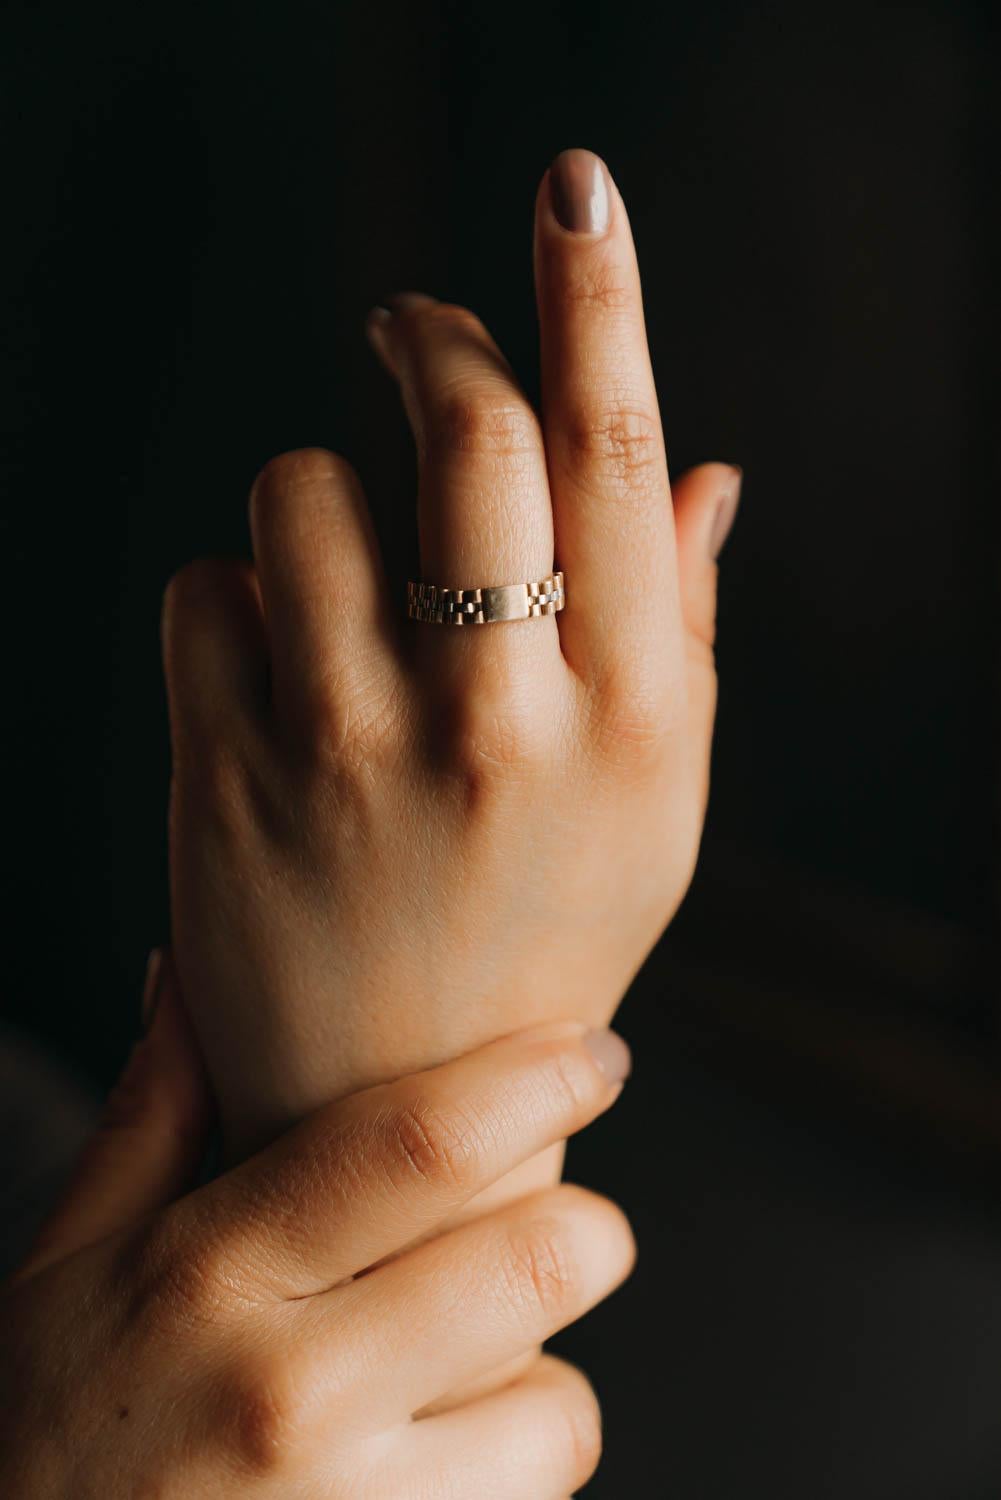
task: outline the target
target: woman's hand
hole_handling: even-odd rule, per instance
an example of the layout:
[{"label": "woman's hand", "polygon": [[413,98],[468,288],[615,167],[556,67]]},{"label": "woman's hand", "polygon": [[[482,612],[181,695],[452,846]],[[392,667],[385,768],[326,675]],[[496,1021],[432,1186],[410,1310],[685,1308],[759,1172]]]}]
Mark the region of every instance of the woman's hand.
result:
[{"label": "woman's hand", "polygon": [[5,1353],[0,1363],[0,1493],[22,1500],[124,1500],[132,1496],[338,1500],[449,1500],[559,1500],[590,1477],[601,1446],[595,1400],[582,1375],[555,1360],[538,1361],[517,1383],[447,1414],[415,1417],[445,1390],[521,1353],[592,1306],[627,1275],[633,1254],[629,1228],[613,1205],[578,1189],[558,1188],[428,1241],[457,1206],[528,1156],[586,1124],[614,1101],[628,1065],[624,1045],[611,1034],[558,1025],[507,1038],[449,1064],[327,1107],[253,1161],[172,1203],[198,1159],[208,1110],[193,1044],[168,973],[149,1034],[138,1047],[73,1187],[26,1266],[1,1295]]},{"label": "woman's hand", "polygon": [[566,610],[557,616],[457,630],[404,621],[404,601],[387,590],[358,478],[340,457],[309,449],[271,461],[252,488],[251,514],[256,566],[200,562],[173,579],[164,619],[174,755],[172,846],[174,940],[183,983],[219,1099],[231,1159],[330,1097],[435,1061],[529,1022],[566,1017],[603,1025],[687,890],[705,809],[715,693],[713,656],[716,556],[736,508],[740,473],[717,463],[693,471],[670,490],[632,240],[622,200],[596,157],[570,151],[543,178],[536,205],[535,260],[542,362],[541,422],[485,329],[468,310],[411,294],[369,320],[372,339],[399,383],[418,446],[421,565],[424,579],[450,587],[544,579],[557,559],[566,576]]}]

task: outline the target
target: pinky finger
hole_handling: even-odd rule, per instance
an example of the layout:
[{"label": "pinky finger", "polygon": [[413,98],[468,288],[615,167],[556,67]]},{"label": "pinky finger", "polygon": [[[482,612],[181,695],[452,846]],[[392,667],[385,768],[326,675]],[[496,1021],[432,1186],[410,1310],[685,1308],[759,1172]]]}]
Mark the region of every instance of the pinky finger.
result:
[{"label": "pinky finger", "polygon": [[592,1477],[601,1456],[601,1418],[597,1399],[586,1377],[574,1367],[550,1356],[542,1356],[520,1380],[504,1389],[455,1410],[415,1422],[408,1432],[408,1462],[415,1473],[433,1472],[443,1481],[442,1494],[458,1500],[474,1494],[481,1500],[564,1500]]}]

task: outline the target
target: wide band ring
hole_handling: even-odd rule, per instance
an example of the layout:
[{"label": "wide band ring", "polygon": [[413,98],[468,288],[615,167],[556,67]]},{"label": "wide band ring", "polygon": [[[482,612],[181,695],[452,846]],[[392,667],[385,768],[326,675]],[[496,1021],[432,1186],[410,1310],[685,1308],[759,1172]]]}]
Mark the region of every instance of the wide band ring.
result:
[{"label": "wide band ring", "polygon": [[433,584],[412,582],[408,584],[408,618],[430,623],[460,625],[504,622],[551,614],[561,611],[565,604],[563,572],[554,572],[539,582],[457,589],[444,588]]}]

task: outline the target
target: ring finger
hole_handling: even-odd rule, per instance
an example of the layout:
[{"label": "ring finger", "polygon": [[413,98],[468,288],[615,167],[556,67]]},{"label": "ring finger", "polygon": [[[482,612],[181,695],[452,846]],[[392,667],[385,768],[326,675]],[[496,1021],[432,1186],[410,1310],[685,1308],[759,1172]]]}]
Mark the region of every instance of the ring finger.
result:
[{"label": "ring finger", "polygon": [[[451,589],[544,580],[553,568],[553,521],[541,427],[510,366],[481,322],[469,310],[414,293],[394,297],[390,310],[378,309],[369,317],[368,332],[377,351],[400,382],[402,399],[418,446],[418,523],[423,580]],[[475,649],[476,671],[481,671],[484,650],[504,661],[530,651],[533,670],[561,658],[556,621],[542,618],[486,632],[474,629],[475,648],[464,640],[448,643],[464,660]]]}]

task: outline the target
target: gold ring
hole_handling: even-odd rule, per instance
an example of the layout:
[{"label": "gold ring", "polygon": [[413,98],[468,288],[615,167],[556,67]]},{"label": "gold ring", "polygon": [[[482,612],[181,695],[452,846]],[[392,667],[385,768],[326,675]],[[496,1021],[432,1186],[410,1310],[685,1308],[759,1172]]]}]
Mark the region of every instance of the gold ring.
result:
[{"label": "gold ring", "polygon": [[554,614],[565,607],[564,575],[557,571],[536,583],[522,583],[459,589],[441,587],[435,584],[408,582],[408,618],[430,623],[460,625],[503,622]]}]

